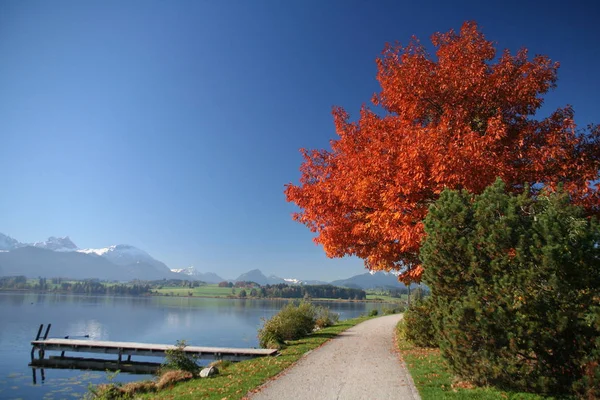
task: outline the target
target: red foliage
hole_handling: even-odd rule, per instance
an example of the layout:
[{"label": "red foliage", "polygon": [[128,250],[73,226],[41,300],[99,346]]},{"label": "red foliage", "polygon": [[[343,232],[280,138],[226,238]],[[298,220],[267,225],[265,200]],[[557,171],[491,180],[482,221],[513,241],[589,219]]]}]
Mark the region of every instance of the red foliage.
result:
[{"label": "red foliage", "polygon": [[554,187],[561,182],[578,204],[585,206],[590,213],[597,213],[599,208],[598,186],[590,183],[597,179],[600,162],[600,128],[591,126],[586,134],[577,131],[571,106],[556,110],[549,118],[537,120],[532,117],[542,104],[542,95],[555,86],[558,65],[545,56],[536,56],[529,60],[527,50],[522,48],[515,56],[506,50],[497,58],[493,43],[486,40],[474,22],[466,22],[459,32],[437,33],[431,37],[436,50],[435,57],[430,56],[415,37],[408,46],[387,46],[377,61],[381,92],[373,97],[373,104],[387,111],[383,117],[363,106],[358,121],[350,123],[348,114],[341,108],[334,108],[333,115],[338,139],[331,142],[331,150],[301,150],[304,157],[299,185],[287,184],[285,192],[288,201],[296,203],[302,210],[292,216],[316,233],[315,243],[321,244],[329,258],[354,255],[364,259],[366,267],[372,270],[400,270],[404,281],[419,281],[422,271],[418,258],[419,247],[424,234],[422,222],[430,205],[444,188],[464,188],[479,194],[499,176],[517,192],[525,185]]}]

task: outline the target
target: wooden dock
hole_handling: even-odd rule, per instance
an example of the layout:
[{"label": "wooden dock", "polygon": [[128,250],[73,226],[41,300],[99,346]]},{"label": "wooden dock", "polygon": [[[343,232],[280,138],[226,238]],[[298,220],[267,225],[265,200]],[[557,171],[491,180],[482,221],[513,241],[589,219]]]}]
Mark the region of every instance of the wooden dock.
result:
[{"label": "wooden dock", "polygon": [[[32,348],[31,353],[31,362],[30,366],[39,368],[55,366],[64,368],[68,366],[71,360],[75,364],[84,365],[83,359],[65,357],[65,352],[113,354],[118,356],[116,360],[89,359],[91,368],[110,368],[109,364],[114,364],[118,367],[123,363],[132,363],[131,356],[165,357],[167,351],[178,349],[175,345],[128,342],[112,341],[103,341],[61,338],[47,338],[52,324],[48,325],[44,335],[41,335],[43,328],[43,323],[39,329],[35,340],[31,341]],[[236,348],[214,347],[186,346],[181,350],[200,359],[239,361],[260,357],[273,356],[279,354],[277,349]],[[46,351],[52,351],[61,352],[60,356],[55,356],[45,359]],[[98,362],[105,362],[104,366],[97,367]],[[34,358],[36,349],[38,353],[38,358]],[[127,359],[123,360],[124,355]]]},{"label": "wooden dock", "polygon": [[[64,356],[64,352],[77,352],[92,353],[113,354],[118,355],[119,359],[123,356],[127,356],[129,362],[132,356],[141,356],[164,357],[167,350],[173,350],[178,348],[174,345],[128,342],[106,341],[67,339],[40,339],[31,341],[33,347],[32,351],[37,350],[41,352],[40,358],[43,358],[43,354],[48,351],[56,351],[61,352]],[[185,353],[196,356],[201,359],[216,359],[234,361],[240,361],[260,357],[276,355],[278,351],[273,349],[233,348],[211,347],[187,346],[182,349]]]}]

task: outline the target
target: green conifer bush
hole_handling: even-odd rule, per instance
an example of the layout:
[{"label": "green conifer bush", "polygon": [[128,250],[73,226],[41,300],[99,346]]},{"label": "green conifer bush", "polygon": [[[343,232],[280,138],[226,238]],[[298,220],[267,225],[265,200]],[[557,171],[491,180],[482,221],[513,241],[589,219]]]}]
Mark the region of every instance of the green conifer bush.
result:
[{"label": "green conifer bush", "polygon": [[431,289],[431,316],[442,353],[456,373],[479,384],[496,384],[545,393],[569,392],[575,389],[581,393],[589,391],[599,373],[598,363],[600,328],[594,316],[600,303],[600,231],[597,221],[584,215],[582,209],[571,205],[569,197],[560,191],[553,193],[542,191],[532,196],[528,187],[524,187],[521,195],[508,194],[503,181],[499,180],[480,195],[474,196],[464,191],[444,191],[437,202],[430,207],[425,223],[426,238],[421,249],[421,259],[425,268],[424,279]]}]

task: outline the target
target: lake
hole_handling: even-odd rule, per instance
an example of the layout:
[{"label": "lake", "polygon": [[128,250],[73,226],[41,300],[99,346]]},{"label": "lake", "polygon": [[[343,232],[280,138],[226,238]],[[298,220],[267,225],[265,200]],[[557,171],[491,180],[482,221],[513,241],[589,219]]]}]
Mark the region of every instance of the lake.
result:
[{"label": "lake", "polygon": [[[287,302],[283,300],[254,300],[152,296],[148,297],[118,297],[28,293],[0,292],[0,399],[51,399],[80,398],[87,390],[88,384],[106,383],[109,377],[105,372],[73,370],[45,369],[45,380],[41,380],[41,371],[36,372],[36,384],[33,383],[33,370],[28,366],[31,348],[30,341],[34,339],[40,324],[52,324],[49,337],[75,337],[88,335],[93,340],[133,341],[138,342],[174,344],[183,338],[190,345],[224,347],[258,347],[257,330],[262,324],[261,320],[272,316]],[[352,318],[386,306],[379,303],[329,302],[313,302],[329,307],[333,311],[340,314],[340,319]],[[133,375],[120,373],[113,380],[119,382],[147,379],[150,375]],[[72,356],[86,357],[87,353],[71,353]],[[138,361],[153,360],[146,357],[137,357]],[[50,351],[46,356],[60,354]],[[97,354],[88,356],[99,358]]]}]

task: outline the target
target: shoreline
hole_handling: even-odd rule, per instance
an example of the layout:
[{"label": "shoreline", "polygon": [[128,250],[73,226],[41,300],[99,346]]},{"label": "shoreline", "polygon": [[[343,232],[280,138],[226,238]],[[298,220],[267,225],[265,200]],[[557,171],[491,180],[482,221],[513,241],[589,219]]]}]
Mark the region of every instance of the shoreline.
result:
[{"label": "shoreline", "polygon": [[127,295],[95,293],[79,293],[67,291],[56,290],[14,289],[0,288],[0,293],[4,292],[21,293],[50,294],[75,295],[84,296],[111,297],[160,297],[179,298],[218,299],[241,300],[258,300],[289,301],[301,301],[303,300],[321,302],[363,303],[392,304],[401,304],[400,298],[398,301],[393,301],[369,299],[364,300],[344,299],[322,298],[311,298],[307,299],[301,298],[263,297],[249,297],[242,298],[235,296],[227,296],[187,295],[183,296],[155,293],[148,293],[136,295]]}]

